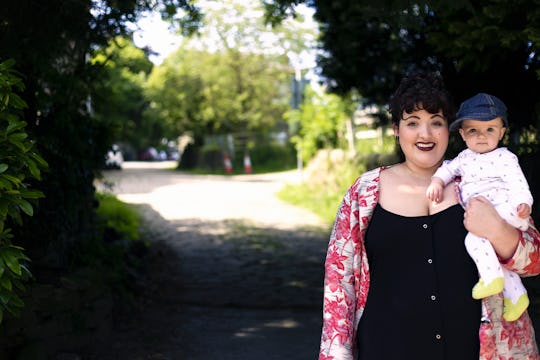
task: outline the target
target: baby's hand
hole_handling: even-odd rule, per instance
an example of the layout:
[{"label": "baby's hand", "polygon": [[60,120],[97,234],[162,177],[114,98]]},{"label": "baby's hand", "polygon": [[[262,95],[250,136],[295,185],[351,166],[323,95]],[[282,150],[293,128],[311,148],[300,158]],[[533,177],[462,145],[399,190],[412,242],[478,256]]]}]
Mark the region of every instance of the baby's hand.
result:
[{"label": "baby's hand", "polygon": [[428,187],[426,191],[426,195],[428,199],[436,203],[440,203],[443,199],[443,186],[442,181],[436,178],[434,178],[431,183]]},{"label": "baby's hand", "polygon": [[527,204],[523,203],[519,205],[517,209],[517,215],[521,218],[527,218],[530,216],[531,212],[531,207]]}]

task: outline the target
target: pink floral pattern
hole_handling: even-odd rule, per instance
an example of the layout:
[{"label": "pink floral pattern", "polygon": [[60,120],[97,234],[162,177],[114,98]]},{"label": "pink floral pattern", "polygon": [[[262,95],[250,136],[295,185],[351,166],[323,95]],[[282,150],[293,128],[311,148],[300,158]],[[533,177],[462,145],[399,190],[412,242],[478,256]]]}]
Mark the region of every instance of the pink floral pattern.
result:
[{"label": "pink floral pattern", "polygon": [[[379,196],[379,173],[385,168],[378,168],[365,173],[351,186],[345,195],[338,211],[329,243],[325,267],[325,281],[323,323],[319,360],[351,360],[355,358],[356,330],[366,304],[370,281],[369,268],[363,238]],[[497,294],[483,300],[483,318],[488,319],[479,327],[480,351],[479,360],[540,360],[531,321],[526,311],[518,321],[507,322],[502,319],[503,295]],[[513,257],[504,263],[505,267],[523,276],[532,276],[540,273],[540,236],[531,219],[531,227],[522,233],[518,247]]]}]

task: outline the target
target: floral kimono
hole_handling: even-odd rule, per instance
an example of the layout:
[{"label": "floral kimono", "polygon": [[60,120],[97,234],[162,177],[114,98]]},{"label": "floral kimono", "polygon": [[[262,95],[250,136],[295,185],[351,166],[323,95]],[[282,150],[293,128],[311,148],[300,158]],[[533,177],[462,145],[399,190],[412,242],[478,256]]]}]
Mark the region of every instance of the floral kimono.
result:
[{"label": "floral kimono", "polygon": [[[357,328],[365,307],[370,283],[370,275],[368,261],[364,245],[364,236],[379,196],[379,174],[385,168],[377,168],[364,174],[349,188],[338,211],[329,243],[325,267],[323,323],[319,360],[354,360],[356,351]],[[497,294],[492,296],[482,299],[482,318],[479,322],[480,360],[540,360],[531,319],[526,311],[517,321],[507,322],[502,319],[503,301],[502,294]],[[534,226],[531,219],[529,229],[520,233],[520,241],[513,257],[502,265],[522,276],[532,276],[540,273],[540,234]]]}]

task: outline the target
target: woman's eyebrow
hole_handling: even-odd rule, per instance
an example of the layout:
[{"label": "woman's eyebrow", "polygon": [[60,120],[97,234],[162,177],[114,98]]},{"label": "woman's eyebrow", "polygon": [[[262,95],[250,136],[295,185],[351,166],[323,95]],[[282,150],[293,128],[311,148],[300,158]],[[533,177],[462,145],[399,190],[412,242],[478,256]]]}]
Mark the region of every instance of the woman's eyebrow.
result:
[{"label": "woman's eyebrow", "polygon": [[412,118],[413,119],[419,119],[419,116],[415,115],[411,115],[407,117],[402,117],[402,120],[408,120]]}]

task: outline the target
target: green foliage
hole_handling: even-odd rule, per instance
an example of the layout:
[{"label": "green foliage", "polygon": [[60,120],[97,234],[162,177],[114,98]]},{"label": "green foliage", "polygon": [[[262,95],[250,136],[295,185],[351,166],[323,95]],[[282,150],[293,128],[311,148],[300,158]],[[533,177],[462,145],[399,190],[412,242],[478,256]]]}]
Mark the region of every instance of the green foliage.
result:
[{"label": "green foliage", "polygon": [[252,166],[253,172],[260,173],[287,170],[296,168],[296,152],[292,146],[285,146],[278,144],[261,142],[251,148],[249,153]]},{"label": "green foliage", "polygon": [[217,145],[213,144],[207,144],[200,148],[199,157],[197,163],[201,165],[200,167],[206,170],[217,172],[222,172],[224,168],[224,162],[223,158],[224,156],[222,148]]},{"label": "green foliage", "polygon": [[326,82],[332,91],[344,94],[355,88],[362,96],[365,102],[383,106],[387,103],[402,76],[411,69],[417,67],[441,70],[449,89],[458,103],[477,92],[494,93],[506,102],[512,120],[519,128],[534,124],[538,129],[540,120],[540,93],[536,91],[519,92],[514,89],[538,89],[540,85],[540,6],[537,0],[518,0],[510,2],[503,0],[491,0],[473,1],[467,0],[414,2],[399,0],[376,2],[365,0],[312,1],[284,0],[265,0],[268,20],[275,24],[294,11],[294,5],[303,3],[315,9],[315,19],[319,22],[321,31],[321,51],[317,61]]},{"label": "green foliage", "polygon": [[323,155],[328,153],[322,150],[306,168],[304,181],[298,184],[288,184],[281,189],[277,195],[282,199],[296,205],[304,207],[312,211],[329,224],[333,223],[340,202],[347,189],[353,182],[365,169],[365,164],[356,162],[352,159],[346,158],[339,161],[332,161],[327,157]]},{"label": "green foliage", "polygon": [[[21,242],[32,260],[34,272],[43,267],[67,268],[72,263],[74,251],[79,242],[92,240],[95,235],[94,180],[103,167],[105,154],[114,137],[116,123],[95,115],[92,100],[100,98],[94,90],[99,90],[104,68],[91,61],[94,52],[107,46],[110,40],[121,35],[129,36],[131,32],[129,28],[143,12],[157,10],[171,20],[178,29],[183,26],[190,32],[200,23],[200,14],[191,1],[174,0],[141,1],[131,0],[119,1],[105,0],[101,1],[83,0],[79,1],[49,0],[37,3],[8,0],[3,2],[0,14],[0,58],[15,58],[18,71],[24,75],[26,89],[21,95],[29,107],[25,111],[26,129],[39,151],[47,160],[50,171],[44,173],[40,188],[46,196],[33,216],[24,222],[26,226],[12,229],[17,242]],[[137,67],[138,62],[128,64],[130,71]]]},{"label": "green foliage", "polygon": [[116,142],[125,142],[131,145],[136,149],[141,149],[156,144],[163,136],[152,129],[161,128],[154,117],[142,117],[149,103],[144,94],[144,85],[153,65],[142,50],[135,47],[131,41],[122,37],[117,37],[109,42],[108,46],[97,51],[90,62],[100,69],[101,73],[100,80],[94,83],[93,96],[93,101],[96,119],[107,126],[111,131],[109,138]]},{"label": "green foliage", "polygon": [[[379,153],[373,152],[359,153],[353,157],[345,156],[342,150],[327,150],[319,151],[316,157],[312,159],[306,168],[304,175],[304,181],[298,184],[287,184],[277,194],[280,198],[293,204],[304,207],[314,212],[329,224],[333,223],[339,205],[346,191],[363,172],[382,165],[390,165],[398,162],[398,158],[390,146],[386,149]],[[336,151],[339,156],[331,155]]]},{"label": "green foliage", "polygon": [[147,95],[151,103],[146,115],[158,120],[165,128],[165,133],[171,138],[190,131],[196,139],[206,134],[211,134],[257,130],[268,131],[280,121],[287,107],[288,94],[282,90],[289,84],[287,74],[273,65],[285,63],[283,58],[243,53],[233,50],[217,53],[190,49],[182,47],[153,71],[148,80]]},{"label": "green foliage", "polygon": [[151,101],[147,116],[157,119],[164,125],[164,130],[175,137],[179,134],[190,132],[197,142],[205,135],[257,131],[268,131],[281,122],[289,102],[289,87],[293,72],[288,57],[298,56],[315,42],[314,30],[305,25],[301,19],[288,21],[282,26],[270,28],[261,21],[263,13],[260,3],[230,0],[206,4],[204,23],[197,37],[185,40],[176,52],[169,56],[161,65],[156,67],[149,78],[147,93]]},{"label": "green foliage", "polygon": [[97,210],[98,222],[101,223],[101,227],[114,229],[118,233],[121,238],[132,240],[139,240],[139,228],[140,218],[139,214],[122,202],[118,200],[115,196],[107,193],[96,193],[96,198],[99,204]]},{"label": "green foliage", "polygon": [[387,135],[382,136],[382,137],[362,139],[356,141],[355,146],[356,151],[359,155],[380,154],[390,154],[395,153],[396,149],[396,141],[394,137],[395,136]]},{"label": "green foliage", "polygon": [[117,199],[114,195],[107,193],[96,193],[96,198],[98,205],[96,212],[97,216],[97,235],[95,239],[80,242],[75,252],[74,261],[75,266],[81,268],[86,266],[95,267],[102,267],[107,269],[108,274],[102,274],[103,278],[113,282],[124,281],[122,280],[126,275],[126,267],[134,264],[128,264],[126,258],[133,249],[138,248],[145,248],[146,246],[140,237],[140,216],[138,212],[127,204]]},{"label": "green foliage", "polygon": [[292,139],[304,162],[308,161],[321,149],[327,149],[334,148],[340,145],[340,141],[345,131],[345,123],[351,116],[352,112],[348,103],[339,96],[335,94],[329,94],[320,89],[316,91],[309,86],[306,88],[304,100],[299,110],[290,110],[285,115],[291,129],[298,131]]},{"label": "green foliage", "polygon": [[23,248],[12,244],[13,235],[10,228],[6,227],[9,219],[18,225],[22,225],[22,215],[33,216],[37,199],[42,198],[44,193],[32,188],[28,182],[29,179],[41,180],[41,171],[47,167],[45,160],[35,151],[33,142],[29,138],[25,130],[26,124],[22,119],[22,111],[26,108],[26,104],[16,92],[22,91],[24,87],[22,81],[13,69],[15,61],[10,60],[0,63],[0,323],[6,312],[17,316],[24,304],[16,292],[24,289],[23,283],[32,276],[26,265],[30,260],[24,253]]},{"label": "green foliage", "polygon": [[[78,242],[73,254],[72,267],[69,276],[73,282],[82,281],[77,278],[77,274],[81,273],[86,276],[90,275],[92,279],[89,285],[93,287],[104,286],[108,289],[112,288],[115,296],[118,296],[122,311],[126,310],[133,298],[133,274],[137,271],[148,248],[148,243],[141,238],[141,217],[134,207],[119,200],[112,194],[99,192],[95,195],[97,203],[95,237],[84,239]],[[87,284],[88,280],[82,279],[83,283]]]}]

